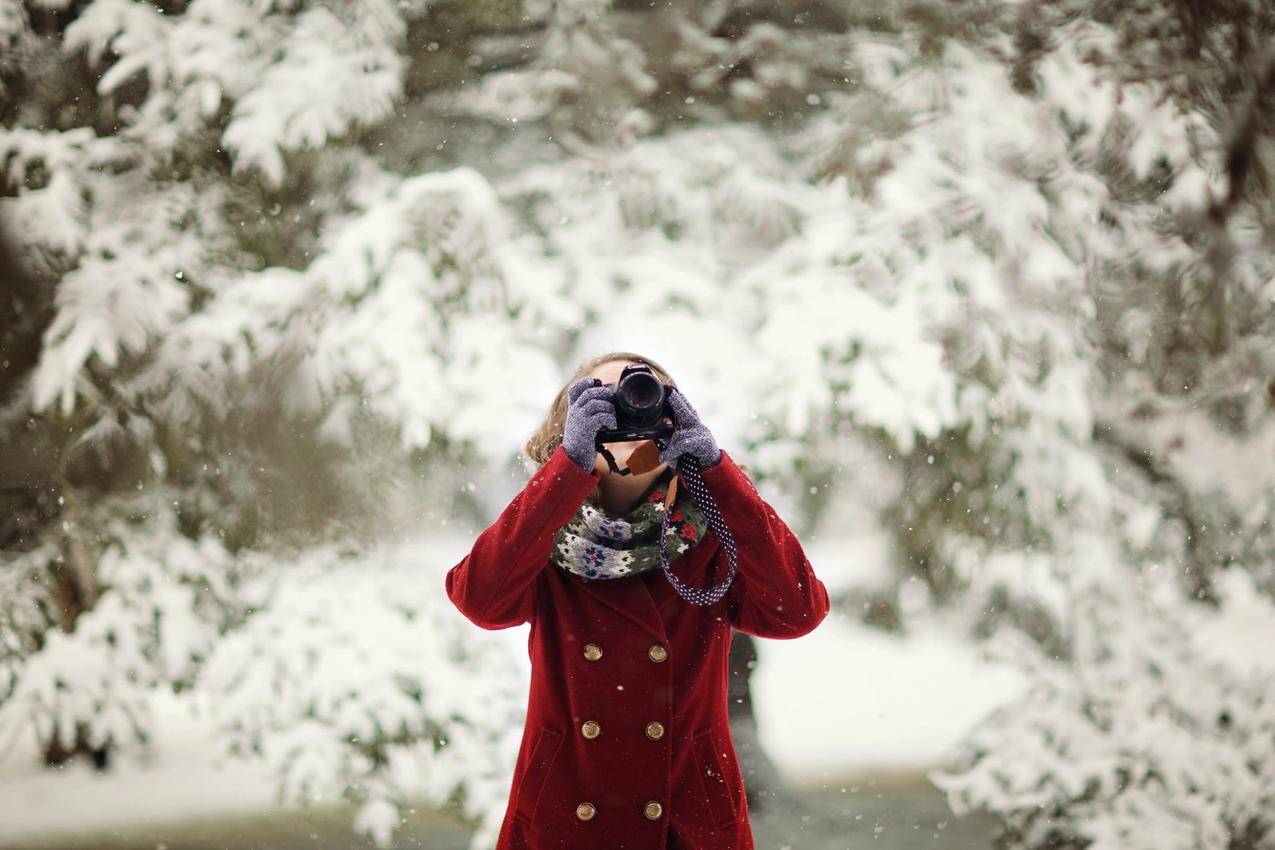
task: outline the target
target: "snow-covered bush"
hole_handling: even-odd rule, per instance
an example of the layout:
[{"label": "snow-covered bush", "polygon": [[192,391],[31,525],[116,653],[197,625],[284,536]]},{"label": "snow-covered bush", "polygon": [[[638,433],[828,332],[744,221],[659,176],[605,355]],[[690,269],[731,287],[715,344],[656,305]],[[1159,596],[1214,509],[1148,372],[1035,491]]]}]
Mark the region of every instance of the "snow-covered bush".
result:
[{"label": "snow-covered bush", "polygon": [[93,538],[101,542],[92,564],[101,596],[66,629],[47,627],[45,618],[68,614],[69,606],[45,585],[47,562],[64,563],[58,554],[41,546],[5,563],[5,614],[0,665],[0,741],[11,742],[21,733],[35,735],[43,744],[74,752],[79,742],[95,749],[135,749],[148,741],[153,723],[151,704],[155,691],[180,693],[193,688],[202,663],[212,654],[224,633],[245,619],[252,601],[240,585],[251,572],[247,565],[237,565],[220,541],[210,535],[191,539],[177,528],[176,512],[162,504],[150,506],[150,517],[119,515],[93,530]]},{"label": "snow-covered bush", "polygon": [[368,549],[338,546],[315,547],[284,567],[265,572],[258,591],[268,602],[264,610],[219,644],[206,665],[192,700],[192,709],[208,716],[225,735],[228,754],[260,757],[278,777],[278,802],[289,806],[344,798],[359,803],[354,828],[387,847],[403,816],[402,806],[426,800],[454,805],[460,814],[481,823],[475,842],[493,842],[499,822],[488,815],[504,806],[508,789],[508,763],[517,749],[525,703],[526,655],[518,634],[475,632],[438,590],[450,552],[439,546],[414,543]]},{"label": "snow-covered bush", "polygon": [[[1239,629],[1185,629],[1180,597],[1156,592],[1153,582],[1130,578],[1127,582],[1073,587],[1068,635],[1073,652],[1065,664],[1047,654],[1034,642],[1004,640],[999,654],[1026,670],[1032,683],[1027,693],[984,720],[962,744],[958,773],[938,773],[934,777],[959,815],[975,809],[993,812],[1003,819],[1009,847],[1086,847],[1096,850],[1186,850],[1190,848],[1257,848],[1267,846],[1275,828],[1275,681],[1268,652],[1245,645],[1252,637]],[[1238,572],[1228,584],[1248,598],[1224,601],[1252,605],[1267,618],[1275,618],[1275,604],[1253,593],[1251,582]],[[1245,669],[1243,659],[1264,656],[1261,668]],[[1214,613],[1198,620],[1225,620],[1225,614]]]}]

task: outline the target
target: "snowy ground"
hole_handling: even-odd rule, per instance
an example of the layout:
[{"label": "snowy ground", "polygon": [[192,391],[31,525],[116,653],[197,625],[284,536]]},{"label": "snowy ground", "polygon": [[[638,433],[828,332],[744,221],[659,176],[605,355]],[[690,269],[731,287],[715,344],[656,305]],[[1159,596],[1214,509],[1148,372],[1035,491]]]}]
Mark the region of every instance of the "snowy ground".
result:
[{"label": "snowy ground", "polygon": [[1015,696],[1022,683],[1010,670],[994,668],[979,660],[971,649],[935,632],[921,632],[905,638],[892,637],[850,622],[835,613],[811,634],[794,641],[757,641],[759,661],[755,678],[755,705],[761,737],[786,778],[801,783],[856,772],[866,773],[924,768],[940,763],[965,731],[995,706]]}]

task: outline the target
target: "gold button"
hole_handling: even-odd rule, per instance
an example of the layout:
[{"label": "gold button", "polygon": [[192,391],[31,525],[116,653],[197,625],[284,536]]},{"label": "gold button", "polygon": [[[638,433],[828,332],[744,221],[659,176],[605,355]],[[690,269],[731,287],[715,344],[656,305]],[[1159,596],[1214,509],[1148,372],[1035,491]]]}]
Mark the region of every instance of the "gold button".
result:
[{"label": "gold button", "polygon": [[667,651],[661,644],[654,644],[648,649],[648,654],[652,661],[663,662],[669,656]]},{"label": "gold button", "polygon": [[582,802],[576,808],[576,815],[581,820],[589,820],[595,815],[596,810],[593,804],[586,802]]},{"label": "gold button", "polygon": [[597,661],[602,655],[602,650],[596,643],[589,643],[584,646],[583,651],[584,657],[590,661]]},{"label": "gold button", "polygon": [[593,739],[599,736],[601,731],[600,724],[595,721],[591,720],[585,722],[581,728],[583,736],[588,739]]},{"label": "gold button", "polygon": [[664,733],[664,728],[663,724],[657,721],[652,721],[646,725],[646,735],[653,740],[661,739]]},{"label": "gold button", "polygon": [[661,804],[657,801],[650,801],[645,806],[644,812],[646,817],[651,820],[657,820],[661,817],[663,809]]}]

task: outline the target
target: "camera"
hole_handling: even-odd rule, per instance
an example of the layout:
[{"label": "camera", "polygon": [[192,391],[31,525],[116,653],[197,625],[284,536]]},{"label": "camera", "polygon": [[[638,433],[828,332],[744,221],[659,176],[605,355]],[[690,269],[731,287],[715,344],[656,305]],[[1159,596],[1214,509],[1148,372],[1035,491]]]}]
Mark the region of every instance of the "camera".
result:
[{"label": "camera", "polygon": [[600,451],[604,443],[654,439],[663,449],[663,441],[672,435],[675,426],[662,422],[665,417],[676,421],[669,399],[672,388],[662,383],[647,364],[632,364],[625,367],[617,381],[613,400],[616,412],[617,428],[598,430],[596,445]]}]

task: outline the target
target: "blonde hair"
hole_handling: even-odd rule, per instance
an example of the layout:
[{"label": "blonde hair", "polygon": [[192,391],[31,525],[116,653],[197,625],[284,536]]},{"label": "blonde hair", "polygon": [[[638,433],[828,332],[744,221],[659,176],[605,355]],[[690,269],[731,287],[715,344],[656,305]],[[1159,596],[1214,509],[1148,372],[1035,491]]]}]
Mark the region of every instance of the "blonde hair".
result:
[{"label": "blonde hair", "polygon": [[525,443],[524,450],[528,457],[538,466],[542,466],[562,441],[568,404],[567,391],[576,380],[589,374],[598,366],[613,361],[630,361],[647,365],[659,380],[676,388],[676,383],[664,368],[649,358],[632,352],[622,351],[613,351],[592,358],[582,363],[568,379],[552,401],[546,418]]}]

